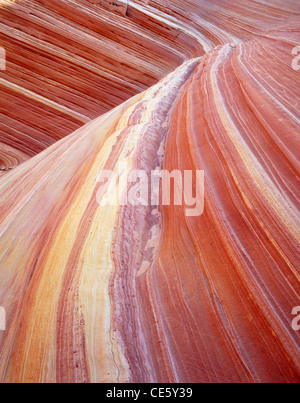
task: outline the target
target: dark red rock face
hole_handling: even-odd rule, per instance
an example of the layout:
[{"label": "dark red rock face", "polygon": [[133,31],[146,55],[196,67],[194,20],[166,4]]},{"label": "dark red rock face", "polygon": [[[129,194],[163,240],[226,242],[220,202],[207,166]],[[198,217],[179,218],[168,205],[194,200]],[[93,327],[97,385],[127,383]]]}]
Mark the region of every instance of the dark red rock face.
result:
[{"label": "dark red rock face", "polygon": [[[300,382],[299,329],[300,300],[299,263],[300,220],[299,215],[299,87],[300,62],[299,1],[241,1],[140,0],[13,1],[0,1],[0,45],[6,52],[6,63],[0,74],[0,381],[7,382]],[[160,202],[135,205],[130,201],[136,193],[137,182],[127,184],[126,169],[149,178],[152,171],[203,172],[204,188],[198,193],[195,182],[191,190],[197,204],[205,206],[198,214],[187,214],[187,199],[180,205],[162,203],[164,180]],[[120,175],[105,184],[100,178],[109,171]],[[179,184],[171,198],[184,191]],[[115,189],[120,197],[112,203]]]}]

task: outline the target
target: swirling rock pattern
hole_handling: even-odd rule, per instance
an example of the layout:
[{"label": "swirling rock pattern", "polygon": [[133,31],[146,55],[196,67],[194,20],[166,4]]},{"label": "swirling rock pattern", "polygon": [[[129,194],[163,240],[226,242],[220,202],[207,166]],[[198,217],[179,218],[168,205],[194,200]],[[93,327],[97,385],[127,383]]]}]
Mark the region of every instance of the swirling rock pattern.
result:
[{"label": "swirling rock pattern", "polygon": [[[298,1],[219,1],[67,1],[2,1],[1,40],[11,53],[6,71],[1,73],[1,169],[15,168],[0,175],[0,305],[6,309],[6,332],[0,331],[0,380],[7,382],[300,382],[299,334],[291,326],[293,307],[299,305],[299,242],[300,238],[299,193],[299,72],[292,68],[292,49],[300,43]],[[200,217],[187,217],[183,206],[133,206],[121,202],[130,190],[122,179],[115,184],[122,197],[115,205],[101,205],[109,191],[98,181],[101,170],[117,170],[125,164],[131,169],[205,170],[205,210]],[[26,44],[26,54],[19,51],[20,43]]]}]

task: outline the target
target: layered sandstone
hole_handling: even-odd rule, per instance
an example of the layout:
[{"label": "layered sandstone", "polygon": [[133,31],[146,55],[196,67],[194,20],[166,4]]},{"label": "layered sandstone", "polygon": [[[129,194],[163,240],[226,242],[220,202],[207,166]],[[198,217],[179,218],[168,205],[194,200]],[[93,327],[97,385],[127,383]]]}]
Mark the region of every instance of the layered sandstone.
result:
[{"label": "layered sandstone", "polygon": [[[292,308],[299,305],[299,245],[300,235],[299,202],[299,72],[292,68],[292,50],[300,41],[298,24],[300,11],[297,1],[241,1],[175,1],[29,1],[3,2],[1,40],[9,54],[7,71],[1,73],[1,160],[3,169],[15,168],[0,175],[0,305],[7,310],[7,330],[0,333],[0,380],[7,382],[300,382],[299,333],[292,328]],[[118,171],[125,164],[132,170],[203,170],[205,174],[205,206],[202,216],[188,217],[184,206],[134,206],[121,202],[131,190],[122,179],[115,184],[121,197],[115,205],[100,203],[110,192],[98,179],[102,170]]]}]

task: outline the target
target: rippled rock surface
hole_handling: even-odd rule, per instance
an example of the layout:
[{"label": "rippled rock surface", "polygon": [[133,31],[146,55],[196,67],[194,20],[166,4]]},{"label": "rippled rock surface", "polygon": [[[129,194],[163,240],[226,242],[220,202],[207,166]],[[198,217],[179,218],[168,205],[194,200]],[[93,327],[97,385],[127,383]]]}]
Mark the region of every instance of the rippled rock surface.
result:
[{"label": "rippled rock surface", "polygon": [[[300,382],[299,332],[292,327],[292,309],[300,305],[299,260],[300,221],[299,208],[299,74],[293,49],[300,45],[299,1],[201,1],[163,0],[118,1],[0,0],[0,43],[7,53],[6,70],[0,72],[0,305],[6,312],[6,331],[0,330],[0,381],[9,382]],[[185,205],[133,205],[122,202],[135,190],[120,179],[115,185],[121,197],[114,205],[100,202],[112,195],[99,179],[102,170],[121,171],[123,166],[148,173],[156,169],[205,172],[204,212],[198,216],[187,216]]]}]

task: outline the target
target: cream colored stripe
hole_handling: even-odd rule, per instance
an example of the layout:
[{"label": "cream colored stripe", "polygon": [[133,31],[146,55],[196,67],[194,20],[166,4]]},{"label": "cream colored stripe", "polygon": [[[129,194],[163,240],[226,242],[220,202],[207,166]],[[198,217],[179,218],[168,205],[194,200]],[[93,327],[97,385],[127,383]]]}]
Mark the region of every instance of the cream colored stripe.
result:
[{"label": "cream colored stripe", "polygon": [[43,104],[48,106],[56,110],[64,113],[67,115],[71,116],[76,119],[82,121],[82,123],[88,123],[91,119],[66,107],[63,106],[40,95],[35,93],[20,86],[16,84],[10,82],[2,78],[0,78],[0,85],[4,85],[3,86],[23,95]]}]

